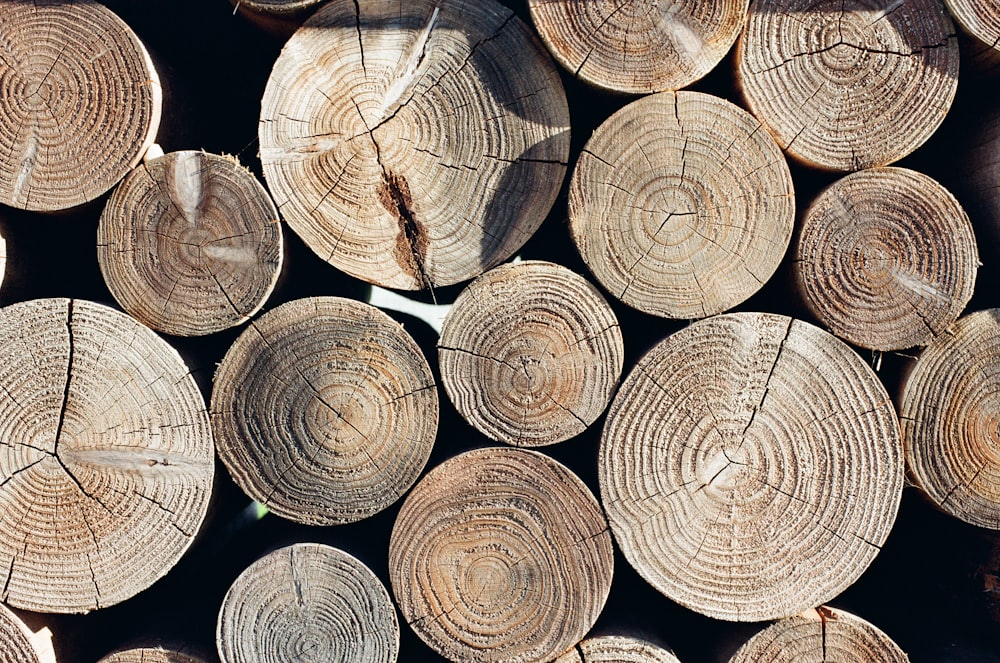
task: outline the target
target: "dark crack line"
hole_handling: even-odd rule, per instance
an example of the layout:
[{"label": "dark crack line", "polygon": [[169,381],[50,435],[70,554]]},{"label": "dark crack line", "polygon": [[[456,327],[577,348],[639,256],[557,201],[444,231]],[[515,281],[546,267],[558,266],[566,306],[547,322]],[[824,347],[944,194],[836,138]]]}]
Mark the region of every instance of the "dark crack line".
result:
[{"label": "dark crack line", "polygon": [[68,305],[66,324],[68,339],[68,358],[64,388],[55,435],[53,455],[57,455],[60,440],[64,423],[65,415],[68,402],[74,361],[74,338],[72,326],[72,321],[74,306],[74,300],[70,299]]}]

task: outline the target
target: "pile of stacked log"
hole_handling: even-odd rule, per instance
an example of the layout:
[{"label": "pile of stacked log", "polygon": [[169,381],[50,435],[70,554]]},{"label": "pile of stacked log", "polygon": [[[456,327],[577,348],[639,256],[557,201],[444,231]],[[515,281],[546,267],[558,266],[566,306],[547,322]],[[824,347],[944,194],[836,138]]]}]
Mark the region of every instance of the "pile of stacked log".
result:
[{"label": "pile of stacked log", "polygon": [[[962,90],[994,87],[1000,70],[1000,11],[988,0],[633,0],[150,0],[142,7],[120,0],[0,1],[0,609],[0,661],[43,663],[500,662],[937,661],[957,642],[964,660],[998,660],[1000,510],[1000,303],[995,299],[1000,231],[1000,94],[963,95]],[[921,597],[920,616],[896,605]]]}]

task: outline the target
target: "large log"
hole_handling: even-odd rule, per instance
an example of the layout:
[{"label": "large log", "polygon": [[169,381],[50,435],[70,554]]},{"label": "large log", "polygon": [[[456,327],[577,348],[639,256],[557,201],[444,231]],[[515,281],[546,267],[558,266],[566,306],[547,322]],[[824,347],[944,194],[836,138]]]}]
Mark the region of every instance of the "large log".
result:
[{"label": "large log", "polygon": [[586,144],[572,174],[569,195],[570,233],[585,262],[604,288],[630,306],[655,315],[679,319],[696,319],[722,312],[749,298],[776,270],[790,241],[795,209],[792,180],[783,155],[755,118],[730,102],[702,93],[682,91],[649,96],[628,104],[601,125]]},{"label": "large log", "polygon": [[453,404],[466,420],[490,438],[517,446],[540,446],[563,441],[581,433],[605,411],[620,377],[623,363],[622,335],[615,314],[598,290],[580,276],[552,262],[530,261],[501,266],[476,279],[461,293],[445,318],[438,346],[441,379]]},{"label": "large log", "polygon": [[274,288],[282,265],[282,233],[277,211],[268,194],[252,174],[232,158],[192,151],[181,151],[150,159],[127,175],[110,198],[99,220],[97,246],[98,259],[106,284],[121,307],[148,326],[165,333],[187,336],[210,334],[240,324],[260,309]]},{"label": "large log", "polygon": [[110,308],[82,300],[44,299],[18,303],[0,310],[0,409],[0,572],[3,600],[16,607],[43,612],[84,612],[118,603],[145,589],[167,572],[188,549],[206,514],[214,476],[214,451],[205,403],[182,359],[163,340],[131,318]]},{"label": "large log", "polygon": [[644,356],[627,376],[609,412],[601,441],[599,471],[602,498],[614,536],[626,558],[645,580],[675,602],[714,618],[754,622],[793,615],[836,596],[854,582],[876,557],[895,520],[903,485],[903,455],[898,423],[892,403],[874,372],[840,340],[810,324],[773,314],[740,312],[699,321],[667,338]]},{"label": "large log", "polygon": [[217,624],[217,647],[222,663],[258,663],[270,661],[294,661],[298,663],[326,663],[334,661],[349,661],[353,663],[395,663],[399,647],[399,627],[389,593],[372,571],[358,559],[339,549],[315,543],[300,543],[273,551],[250,566],[236,579],[224,597]]},{"label": "large log", "polygon": [[928,346],[921,354],[903,386],[900,410],[907,465],[914,480],[930,499],[944,511],[969,523],[993,529],[1000,529],[1000,456],[997,445],[1000,436],[1000,309],[990,309],[965,316]]},{"label": "large log", "polygon": [[433,375],[419,347],[400,325],[376,308],[356,301],[331,296],[290,301],[251,322],[224,357],[216,372],[210,410],[219,455],[238,486],[277,515],[305,524],[326,525],[354,522],[381,511],[399,499],[417,479],[429,457],[437,429],[438,401]]},{"label": "large log", "polygon": [[732,46],[744,26],[749,0],[714,0],[695,3],[640,0],[623,3],[606,0],[527,0],[533,23],[549,50],[562,65],[582,80],[606,90],[638,94],[681,89],[700,79],[719,63]]},{"label": "large log", "polygon": [[763,0],[752,4],[745,29],[737,45],[738,80],[750,110],[760,119],[787,153],[809,165],[831,170],[848,171],[889,164],[905,156],[924,143],[943,121],[955,96],[958,83],[959,51],[954,26],[941,0],[819,0]]},{"label": "large log", "polygon": [[429,646],[448,659],[461,663],[548,661],[566,651],[585,636],[598,617],[610,590],[613,567],[611,538],[598,502],[578,477],[562,465],[537,452],[507,447],[467,451],[432,470],[413,490],[401,508],[390,538],[389,569],[392,589],[404,619]]},{"label": "large log", "polygon": [[388,2],[333,0],[314,14],[285,46],[272,72],[263,96],[260,125],[260,150],[266,181],[286,221],[316,254],[347,273],[380,286],[405,289],[433,288],[470,279],[511,256],[529,238],[549,212],[563,181],[569,149],[569,116],[562,83],[548,54],[522,21],[494,0],[473,3],[456,0],[395,0]]},{"label": "large log", "polygon": [[729,663],[821,663],[832,661],[840,663],[909,663],[909,658],[887,635],[870,623],[854,615],[841,610],[822,606],[779,621],[755,635],[731,658]]},{"label": "large log", "polygon": [[50,211],[79,206],[105,193],[138,163],[155,138],[160,120],[162,95],[156,71],[145,48],[131,29],[106,7],[91,0],[37,3],[20,0],[0,0],[0,27],[4,48],[0,64],[0,203],[24,209]]},{"label": "large log", "polygon": [[972,296],[979,264],[976,240],[969,218],[953,195],[933,179],[915,171],[899,168],[883,168],[860,171],[843,177],[822,191],[805,212],[793,252],[793,268],[796,285],[813,314],[832,332],[858,346],[883,352],[925,345],[956,321]]}]

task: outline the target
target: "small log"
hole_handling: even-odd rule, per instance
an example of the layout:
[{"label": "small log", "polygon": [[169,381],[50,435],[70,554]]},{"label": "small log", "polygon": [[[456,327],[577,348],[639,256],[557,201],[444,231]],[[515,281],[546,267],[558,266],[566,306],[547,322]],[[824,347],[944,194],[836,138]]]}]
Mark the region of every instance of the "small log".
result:
[{"label": "small log", "polygon": [[322,4],[324,0],[229,0],[237,12],[242,16],[263,29],[277,36],[287,38]]},{"label": "small log", "polygon": [[99,220],[97,245],[100,268],[109,289],[122,308],[148,326],[165,333],[184,336],[206,335],[241,324],[259,310],[274,289],[282,264],[282,238],[279,214],[262,184],[233,158],[184,150],[151,159],[130,172],[112,194]]},{"label": "small log", "polygon": [[436,386],[429,365],[414,340],[393,320],[376,308],[357,301],[333,297],[315,297],[288,302],[253,321],[224,356],[215,377],[211,403],[211,416],[219,455],[240,489],[281,517],[312,525],[342,524],[366,518],[396,502],[417,479],[429,457],[437,429],[438,405]]},{"label": "small log", "polygon": [[859,346],[884,352],[925,345],[956,321],[973,294],[978,264],[976,239],[968,216],[953,195],[933,179],[915,171],[899,168],[880,168],[856,172],[838,180],[821,192],[805,213],[793,254],[793,268],[796,285],[808,306],[819,321],[837,335]]},{"label": "small log", "polygon": [[702,78],[720,62],[736,40],[745,22],[749,0],[713,0],[696,4],[642,0],[625,3],[595,2],[587,0],[528,0],[532,20],[542,39],[556,59],[576,77],[600,88],[624,93],[643,94],[683,88]]},{"label": "small log", "polygon": [[722,99],[694,91],[653,95],[634,101],[607,119],[587,142],[573,172],[569,194],[570,233],[584,260],[602,286],[627,304],[649,314],[678,319],[701,318],[727,310],[754,294],[777,268],[790,241],[794,218],[793,186],[788,167],[776,144],[749,113]]},{"label": "small log", "polygon": [[553,663],[679,663],[678,659],[670,652],[650,643],[634,638],[622,636],[602,636],[589,638],[581,642],[568,652],[556,659]]},{"label": "small log", "polygon": [[1,599],[16,607],[39,612],[82,612],[109,606],[131,597],[167,573],[189,547],[206,514],[213,482],[214,450],[205,403],[184,362],[161,338],[132,318],[110,308],[83,300],[43,299],[15,304],[0,310],[0,390],[0,533]]},{"label": "small log", "polygon": [[840,663],[909,663],[909,657],[886,634],[870,623],[850,613],[836,609],[822,606],[804,612],[800,615],[780,620],[755,635],[730,659],[730,663],[824,663],[831,660]]},{"label": "small log", "polygon": [[352,276],[386,287],[413,290],[453,284],[473,277],[510,257],[530,237],[548,214],[564,179],[569,150],[569,114],[561,80],[548,54],[522,21],[494,0],[396,0],[389,2],[334,0],[315,13],[285,46],[272,71],[263,97],[259,135],[265,179],[288,225],[322,258]]},{"label": "small log", "polygon": [[0,0],[0,34],[4,35],[4,52],[0,75],[0,203],[27,210],[56,211],[81,205],[105,193],[136,165],[154,141],[160,121],[162,95],[156,71],[141,41],[122,20],[94,0],[37,3],[20,0]]},{"label": "small log", "polygon": [[961,45],[971,53],[970,60],[985,71],[992,73],[1000,72],[1000,7],[995,0],[944,0],[952,16],[964,32],[970,39]]},{"label": "small log", "polygon": [[784,151],[809,166],[838,171],[850,171],[889,164],[905,156],[924,143],[940,125],[951,106],[958,85],[959,49],[954,26],[940,0],[880,0],[874,3],[846,5],[840,0],[764,0],[751,5],[746,27],[737,45],[738,81],[750,110],[766,125]]},{"label": "small log", "polygon": [[404,502],[392,531],[389,552],[390,583],[404,619],[429,646],[450,660],[474,663],[503,661],[513,663],[551,660],[579,642],[592,627],[604,605],[610,589],[613,567],[612,543],[599,503],[578,477],[560,463],[534,451],[505,447],[468,451],[441,464],[422,479]]},{"label": "small log", "polygon": [[37,632],[33,632],[19,617],[6,607],[0,604],[0,663],[57,663],[52,643],[52,635],[48,628],[43,628]]},{"label": "small log", "polygon": [[556,264],[539,261],[529,261],[495,268],[469,285],[456,300],[444,322],[438,346],[442,380],[451,401],[466,420],[489,438],[518,446],[541,446],[562,441],[580,434],[604,412],[621,375],[623,362],[623,341],[616,315],[597,289],[580,276]]},{"label": "small log", "polygon": [[598,454],[602,499],[615,537],[626,558],[645,580],[673,601],[716,619],[755,621],[791,616],[832,598],[852,584],[874,559],[895,521],[903,485],[903,457],[899,426],[891,400],[871,368],[842,342],[813,325],[772,313],[737,313],[697,322],[667,338],[644,356],[624,382],[609,411]]},{"label": "small log", "polygon": [[1000,309],[990,309],[965,316],[930,344],[921,354],[903,386],[900,410],[907,465],[915,482],[931,500],[945,512],[971,524],[992,529],[1000,529],[1000,458],[997,453],[1000,400]]},{"label": "small log", "polygon": [[305,661],[314,662],[349,661],[359,663],[395,663],[399,648],[399,626],[389,593],[372,571],[359,560],[340,549],[314,543],[300,543],[273,551],[255,562],[238,577],[225,595],[219,615],[216,636],[218,652],[223,663],[259,663],[265,661]]},{"label": "small log", "polygon": [[179,652],[157,647],[153,648],[145,647],[123,650],[109,654],[97,663],[207,663],[203,659]]}]

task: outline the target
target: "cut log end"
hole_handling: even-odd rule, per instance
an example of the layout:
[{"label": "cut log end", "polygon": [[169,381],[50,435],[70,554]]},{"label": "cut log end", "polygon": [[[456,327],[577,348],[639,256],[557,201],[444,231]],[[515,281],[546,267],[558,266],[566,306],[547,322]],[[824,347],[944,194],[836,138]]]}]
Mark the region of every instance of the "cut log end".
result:
[{"label": "cut log end", "polygon": [[445,320],[438,346],[442,380],[454,405],[466,420],[491,439],[519,446],[541,446],[566,440],[584,431],[607,407],[621,374],[623,362],[623,341],[615,314],[599,292],[584,279],[565,268],[552,263],[531,261],[495,268],[469,285],[456,301]]},{"label": "cut log end", "polygon": [[676,319],[696,319],[723,312],[750,297],[775,273],[791,238],[795,208],[791,175],[780,149],[749,113],[722,99],[693,91],[653,95],[631,103],[603,123],[585,146],[573,173],[569,194],[570,232],[583,258],[598,281],[617,298],[646,313]]},{"label": "cut log end", "polygon": [[925,345],[956,321],[973,294],[978,266],[977,243],[969,218],[956,199],[936,181],[917,172],[899,168],[870,169],[849,175],[824,190],[806,211],[793,255],[796,284],[813,314],[835,334],[858,346],[883,352]]},{"label": "cut log end", "polygon": [[670,336],[643,357],[624,382],[610,409],[601,442],[599,468],[602,497],[616,540],[635,570],[670,599],[711,617],[737,621],[756,621],[794,615],[840,593],[861,575],[878,553],[895,520],[903,485],[903,455],[898,422],[890,399],[873,371],[843,343],[817,327],[780,315],[741,312],[700,321]]},{"label": "cut log end", "polygon": [[925,142],[941,124],[954,99],[958,83],[959,49],[953,23],[939,0],[896,0],[877,4],[878,9],[858,4],[846,6],[839,0],[808,2],[801,0],[767,0],[753,3],[737,48],[738,80],[750,110],[760,119],[788,154],[809,165],[829,170],[850,171],[888,164],[903,158]]},{"label": "cut log end", "polygon": [[900,409],[907,464],[915,482],[943,511],[974,525],[996,530],[1000,529],[1000,377],[995,369],[1000,363],[1000,309],[990,309],[965,316],[923,351],[904,385]]},{"label": "cut log end", "polygon": [[106,205],[98,226],[98,258],[105,281],[120,306],[146,325],[165,333],[187,336],[210,334],[240,324],[260,309],[272,291],[282,264],[282,236],[278,212],[262,185],[232,158],[185,150],[149,160],[131,172],[116,189]]},{"label": "cut log end", "polygon": [[6,397],[0,410],[0,485],[5,489],[5,509],[0,512],[0,572],[3,600],[14,606],[41,612],[84,612],[118,603],[151,585],[174,565],[190,545],[206,514],[214,476],[214,450],[205,403],[181,358],[166,343],[136,320],[107,307],[81,300],[48,299],[28,301],[0,309],[0,351],[7,359],[0,368],[0,385]]},{"label": "cut log end", "polygon": [[98,663],[207,663],[204,659],[179,652],[158,647],[145,647],[123,650],[112,653],[101,659]]},{"label": "cut log end", "polygon": [[57,663],[52,643],[52,634],[46,627],[35,633],[15,614],[5,606],[0,605],[0,663]]},{"label": "cut log end", "polygon": [[368,517],[397,501],[419,476],[431,452],[437,430],[438,406],[436,386],[429,365],[414,340],[393,320],[374,307],[348,299],[321,297],[291,301],[254,320],[228,351],[216,372],[211,407],[212,419],[219,455],[239,487],[277,515],[306,524],[325,525],[353,522]]},{"label": "cut log end", "polygon": [[561,464],[533,451],[504,447],[468,451],[436,467],[415,487],[401,509],[390,538],[389,565],[392,588],[405,621],[433,650],[453,661],[522,663],[554,659],[578,642],[594,624],[609,594],[613,567],[612,543],[600,506],[582,482]]},{"label": "cut log end", "polygon": [[265,88],[259,127],[262,163],[266,180],[288,224],[318,256],[349,274],[384,287],[413,290],[445,286],[469,279],[509,258],[534,233],[552,207],[564,178],[569,151],[569,115],[561,80],[545,50],[519,18],[493,0],[471,3],[458,0],[417,0],[402,5],[334,0],[315,13],[284,47]]},{"label": "cut log end", "polygon": [[992,74],[1000,73],[1000,6],[993,0],[945,0],[948,10],[958,24],[971,39],[967,45],[963,42],[962,47],[972,50],[972,61],[983,70]]},{"label": "cut log end", "polygon": [[134,33],[111,11],[91,0],[51,3],[32,3],[19,0],[0,0],[0,34],[5,35],[4,67],[0,71],[0,203],[27,210],[52,211],[74,207],[93,200],[116,184],[142,157],[155,138],[159,126],[162,100],[159,80],[147,52]]},{"label": "cut log end", "polygon": [[345,551],[319,544],[301,543],[276,550],[255,562],[238,577],[225,596],[219,615],[216,635],[217,647],[222,663],[241,663],[251,661],[295,661],[303,663],[327,663],[331,661],[355,661],[359,663],[396,663],[399,647],[399,628],[391,599],[386,589],[368,567]]},{"label": "cut log end", "polygon": [[806,611],[800,615],[783,619],[763,630],[753,637],[731,658],[729,663],[758,663],[764,661],[771,663],[824,663],[831,660],[840,663],[909,663],[909,657],[886,634],[865,620],[844,611],[823,606]]},{"label": "cut log end", "polygon": [[600,88],[624,93],[643,94],[683,88],[703,77],[722,60],[740,33],[745,21],[749,0],[714,0],[697,4],[643,0],[623,3],[597,2],[586,0],[528,0],[533,23],[551,52],[562,65],[580,79]]},{"label": "cut log end", "polygon": [[589,638],[581,642],[568,652],[556,659],[553,663],[680,663],[676,657],[668,651],[650,643],[634,638],[622,636],[602,636]]}]

